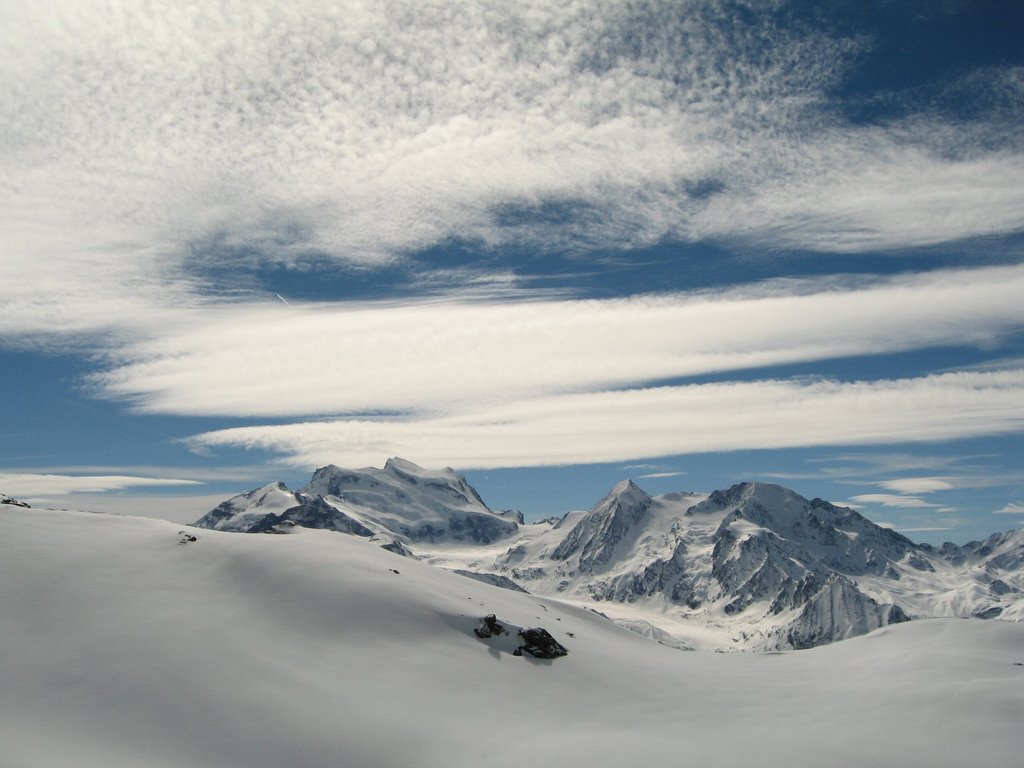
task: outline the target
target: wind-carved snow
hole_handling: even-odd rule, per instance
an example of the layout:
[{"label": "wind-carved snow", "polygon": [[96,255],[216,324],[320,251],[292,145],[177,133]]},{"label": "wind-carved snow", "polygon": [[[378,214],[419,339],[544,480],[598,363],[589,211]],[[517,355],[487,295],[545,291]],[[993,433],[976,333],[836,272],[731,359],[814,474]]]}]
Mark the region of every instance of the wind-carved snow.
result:
[{"label": "wind-carved snow", "polygon": [[743,483],[709,494],[675,493],[652,497],[629,479],[618,484],[589,511],[571,513],[560,520],[526,524],[517,512],[493,513],[465,479],[449,469],[429,470],[395,457],[381,469],[348,470],[333,466],[321,467],[297,494],[277,483],[233,498],[199,521],[198,526],[249,532],[269,530],[287,520],[302,526],[337,530],[366,537],[386,548],[495,584],[596,608],[635,629],[675,647],[756,650],[803,648],[846,639],[910,619],[941,616],[1024,619],[1024,531],[1009,532],[961,547],[917,545],[899,533],[875,525],[855,511],[817,499],[809,500],[776,484]]}]

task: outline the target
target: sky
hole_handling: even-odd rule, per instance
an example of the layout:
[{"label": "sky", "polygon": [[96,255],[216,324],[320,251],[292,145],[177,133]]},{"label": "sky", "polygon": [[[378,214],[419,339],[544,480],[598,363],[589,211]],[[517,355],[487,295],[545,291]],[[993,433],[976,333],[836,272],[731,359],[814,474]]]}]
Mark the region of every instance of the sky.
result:
[{"label": "sky", "polygon": [[226,497],[279,479],[298,488],[317,465],[381,466],[390,455],[463,473],[493,508],[519,508],[531,519],[589,507],[627,476],[652,493],[723,488],[742,480],[774,482],[849,506],[917,541],[962,542],[1024,525],[1024,14],[1016,0],[560,2],[208,2],[54,0],[29,4],[0,0],[0,491],[40,505],[195,519]]}]

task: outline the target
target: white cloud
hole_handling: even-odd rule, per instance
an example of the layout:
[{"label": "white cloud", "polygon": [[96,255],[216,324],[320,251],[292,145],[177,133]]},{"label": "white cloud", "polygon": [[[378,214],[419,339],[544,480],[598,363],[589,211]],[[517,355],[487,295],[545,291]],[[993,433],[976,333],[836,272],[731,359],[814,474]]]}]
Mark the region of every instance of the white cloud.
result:
[{"label": "white cloud", "polygon": [[916,494],[947,490],[977,489],[1019,484],[1024,478],[1021,474],[1000,474],[991,472],[982,474],[956,475],[941,477],[913,477],[888,480],[877,483],[881,487],[900,493]]},{"label": "white cloud", "polygon": [[[18,467],[17,475],[22,476],[125,478],[143,479],[148,483],[157,483],[169,478],[172,484],[188,482],[211,483],[245,483],[261,481],[282,471],[284,467],[270,463],[255,463],[242,466],[219,465],[215,467],[208,466],[108,465],[75,465]],[[6,470],[7,474],[14,475],[13,470]],[[0,469],[0,476],[6,471]]]},{"label": "white cloud", "polygon": [[1002,508],[995,511],[994,514],[1024,514],[1024,502],[1012,502],[1007,504]]},{"label": "white cloud", "polygon": [[904,533],[923,532],[933,532],[954,530],[956,526],[910,527],[899,525],[889,522],[880,522],[876,524],[884,528],[895,529]]},{"label": "white cloud", "polygon": [[264,305],[181,312],[176,323],[119,352],[127,362],[94,378],[99,391],[106,396],[131,398],[144,411],[183,414],[250,416],[330,415],[380,411],[456,413],[488,403],[560,393],[587,392],[710,373],[866,354],[880,354],[946,344],[993,344],[1003,333],[1024,327],[1024,266],[941,272],[847,286],[788,282],[750,286],[722,293],[675,294],[611,300],[343,305]]},{"label": "white cloud", "polygon": [[1011,372],[946,374],[915,379],[856,383],[772,381],[699,385],[544,397],[514,401],[452,416],[327,421],[218,430],[193,437],[193,443],[202,447],[234,446],[275,451],[303,468],[330,462],[351,466],[373,464],[388,455],[414,456],[425,465],[482,468],[605,462],[697,452],[796,446],[934,441],[1011,432],[1024,428],[1024,369]]},{"label": "white cloud", "polygon": [[[97,392],[157,413],[270,418],[363,415],[343,421],[209,433],[193,446],[265,445],[301,463],[402,453],[430,463],[499,466],[605,460],[744,447],[930,440],[1020,429],[1018,369],[879,383],[780,382],[635,389],[688,376],[948,345],[993,345],[1024,328],[1024,266],[944,272],[879,281],[779,282],[725,292],[574,301],[353,304],[251,303],[243,285],[235,296],[210,296],[207,274],[274,263],[301,267],[310,259],[378,266],[451,239],[572,251],[637,247],[663,240],[739,239],[767,250],[790,246],[838,253],[915,246],[1024,230],[1024,158],[1012,113],[950,125],[931,115],[870,127],[842,123],[826,93],[865,43],[775,26],[752,11],[742,27],[714,1],[669,4],[647,17],[618,2],[284,3],[262,0],[184,6],[173,2],[53,0],[9,13],[0,32],[0,94],[6,117],[0,133],[0,252],[0,343],[61,346],[100,354],[106,369],[93,380]],[[974,77],[972,89],[1019,87],[1020,73],[993,68]],[[506,272],[478,288],[489,292],[515,283]]]},{"label": "white cloud", "polygon": [[[579,250],[643,245],[664,239],[742,238],[768,248],[788,245],[839,252],[906,247],[1024,229],[1024,165],[1012,115],[997,124],[953,124],[917,117],[884,128],[845,125],[837,119],[826,91],[865,43],[772,24],[753,8],[742,26],[716,2],[669,3],[647,16],[623,4],[586,2],[336,3],[254,1],[188,5],[172,2],[54,0],[7,13],[0,37],[5,122],[0,140],[0,203],[5,213],[0,282],[7,290],[0,331],[9,334],[116,332],[170,322],[159,310],[199,303],[206,268],[269,260],[291,264],[315,257],[378,264],[456,236],[485,245],[510,242]],[[1020,76],[996,67],[976,75],[972,90],[1005,89]],[[508,214],[551,203],[573,206],[564,221]]]},{"label": "white cloud", "polygon": [[884,507],[916,509],[923,508],[939,508],[941,505],[928,502],[920,498],[906,495],[884,494],[874,493],[876,494],[863,494],[852,497],[852,501],[861,504],[877,504]]},{"label": "white cloud", "polygon": [[112,475],[76,475],[17,473],[0,473],[0,488],[9,495],[30,497],[43,495],[48,496],[78,493],[97,493],[130,488],[184,486],[202,484],[196,480]]},{"label": "white cloud", "polygon": [[640,475],[639,479],[654,479],[675,477],[687,475],[687,472],[676,471],[672,472],[660,472]]},{"label": "white cloud", "polygon": [[952,489],[958,487],[950,479],[937,477],[913,477],[911,478],[901,478],[880,482],[878,485],[889,490],[906,494],[919,494]]},{"label": "white cloud", "polygon": [[745,236],[800,248],[850,253],[872,250],[922,246],[979,236],[1020,231],[1024,224],[1024,186],[1019,183],[1024,166],[1020,147],[951,160],[949,156],[956,145],[975,143],[970,135],[950,136],[946,147],[922,146],[930,127],[919,124],[911,131],[837,129],[814,141],[779,149],[796,154],[779,172],[757,174],[745,195],[725,195],[715,199],[696,220],[706,234],[725,238]]}]

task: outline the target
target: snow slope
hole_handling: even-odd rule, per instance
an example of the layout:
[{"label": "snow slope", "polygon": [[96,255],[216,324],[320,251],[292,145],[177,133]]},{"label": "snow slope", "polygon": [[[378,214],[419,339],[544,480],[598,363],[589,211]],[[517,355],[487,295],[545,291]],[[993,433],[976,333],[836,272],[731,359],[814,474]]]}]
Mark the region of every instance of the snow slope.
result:
[{"label": "snow slope", "polygon": [[[1024,626],[1012,622],[932,620],[894,626],[839,644],[786,654],[720,654],[676,651],[618,627],[597,614],[548,599],[500,589],[388,552],[362,538],[303,528],[291,536],[246,536],[199,530],[197,541],[179,545],[178,526],[151,519],[0,507],[5,533],[0,552],[0,768],[293,768],[429,766],[676,766],[698,761],[719,765],[804,766],[1016,765],[1024,740]],[[472,629],[487,612],[518,626],[544,626],[570,653],[552,662],[514,656],[473,636]]]}]

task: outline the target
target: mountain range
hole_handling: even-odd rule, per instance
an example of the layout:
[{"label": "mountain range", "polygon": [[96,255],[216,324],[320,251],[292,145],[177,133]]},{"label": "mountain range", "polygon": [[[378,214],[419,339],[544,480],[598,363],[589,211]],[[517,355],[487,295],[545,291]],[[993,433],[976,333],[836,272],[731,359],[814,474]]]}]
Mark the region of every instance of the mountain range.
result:
[{"label": "mountain range", "polygon": [[678,648],[772,651],[807,648],[857,636],[885,626],[920,618],[949,617],[1024,620],[1024,530],[1015,530],[962,546],[917,544],[893,530],[876,525],[856,511],[818,499],[809,500],[776,484],[745,482],[711,493],[671,493],[652,497],[630,480],[621,482],[588,511],[570,513],[560,519],[527,523],[517,511],[492,511],[463,477],[450,469],[430,470],[394,457],[381,469],[320,468],[297,493],[276,482],[227,500],[196,522],[195,527],[224,531],[286,533],[294,526],[332,530],[369,539],[389,550],[495,584],[600,610],[622,625]]}]

